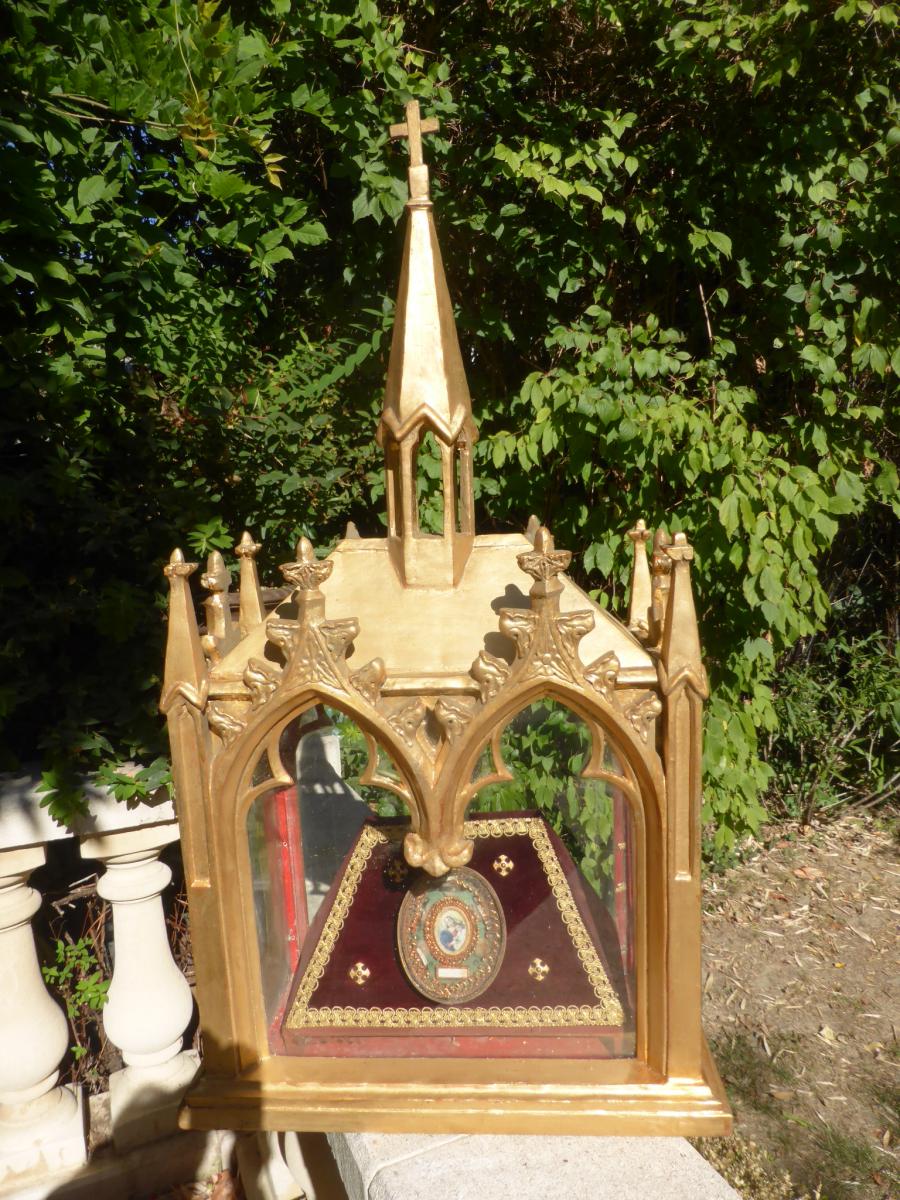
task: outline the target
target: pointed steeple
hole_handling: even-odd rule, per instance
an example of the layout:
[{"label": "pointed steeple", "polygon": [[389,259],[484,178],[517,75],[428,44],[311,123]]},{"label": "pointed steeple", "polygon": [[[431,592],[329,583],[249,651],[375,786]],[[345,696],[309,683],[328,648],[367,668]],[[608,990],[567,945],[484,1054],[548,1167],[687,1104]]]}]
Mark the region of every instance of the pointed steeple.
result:
[{"label": "pointed steeple", "polygon": [[203,602],[206,618],[207,633],[201,641],[211,661],[218,662],[236,643],[240,634],[233,624],[229,600],[231,576],[220,551],[212,551],[207,558],[207,569],[201,578],[201,584],[210,593]]},{"label": "pointed steeple", "polygon": [[661,656],[667,675],[666,692],[671,691],[683,680],[690,684],[703,700],[708,696],[708,682],[702,660],[698,625],[690,575],[690,563],[693,559],[694,552],[683,532],[677,532],[665,552],[672,564],[671,583],[667,600],[667,613],[662,637]]},{"label": "pointed steeple", "polygon": [[245,530],[235,550],[240,562],[239,623],[241,637],[245,636],[253,629],[262,623],[265,618],[265,609],[260,588],[255,558],[262,546],[254,541],[249,532]]},{"label": "pointed steeple", "polygon": [[[390,127],[392,137],[408,137],[410,154],[407,228],[383,408],[377,435],[386,458],[389,537],[395,562],[406,585],[449,587],[458,582],[470,551],[474,532],[471,446],[478,436],[432,213],[427,167],[422,158],[422,134],[437,131],[436,119],[421,120],[417,101],[406,104],[406,123]],[[419,529],[416,483],[416,457],[422,440],[430,431],[441,446],[444,527],[442,536],[427,535]]]},{"label": "pointed steeple", "polygon": [[189,577],[197,568],[197,563],[187,563],[181,550],[175,549],[164,570],[170,586],[168,629],[164,675],[160,707],[165,714],[180,700],[201,709],[206,702],[208,691],[208,677],[198,629],[196,615],[188,581]]},{"label": "pointed steeple", "polygon": [[646,547],[650,534],[643,519],[639,519],[627,535],[633,544],[633,558],[628,626],[631,631],[642,640],[649,638],[652,602],[652,582]]}]

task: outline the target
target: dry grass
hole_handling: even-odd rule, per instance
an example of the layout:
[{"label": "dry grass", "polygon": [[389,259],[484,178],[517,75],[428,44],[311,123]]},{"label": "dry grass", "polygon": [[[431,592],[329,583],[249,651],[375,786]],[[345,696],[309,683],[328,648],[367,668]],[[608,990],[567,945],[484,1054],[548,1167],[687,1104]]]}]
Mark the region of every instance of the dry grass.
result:
[{"label": "dry grass", "polygon": [[889,831],[872,820],[848,817],[831,826],[792,837],[775,832],[750,860],[723,875],[710,876],[705,887],[705,1025],[736,1113],[738,1136],[725,1142],[697,1144],[747,1200],[792,1200],[798,1196],[831,1200],[887,1200],[900,1189],[897,1154],[898,1068],[896,1019],[900,1006],[897,927],[900,916],[900,870],[896,842]]}]

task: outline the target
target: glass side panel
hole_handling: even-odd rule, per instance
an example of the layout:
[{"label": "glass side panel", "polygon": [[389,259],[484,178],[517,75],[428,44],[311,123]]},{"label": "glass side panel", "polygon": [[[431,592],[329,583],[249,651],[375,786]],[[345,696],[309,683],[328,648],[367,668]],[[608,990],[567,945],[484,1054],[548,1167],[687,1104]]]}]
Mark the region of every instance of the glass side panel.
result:
[{"label": "glass side panel", "polygon": [[[273,785],[255,797],[248,811],[246,824],[250,859],[255,920],[260,957],[265,1008],[270,1023],[281,1015],[307,938],[320,922],[320,911],[364,822],[376,808],[391,816],[403,809],[402,801],[380,787],[361,784],[369,753],[365,738],[354,722],[338,711],[316,705],[285,726],[278,743],[279,762],[273,767],[267,752],[262,753],[252,772],[252,786],[258,787],[271,780]],[[379,760],[382,773],[396,779],[396,773],[386,757]],[[288,778],[287,783],[275,780],[276,769]]]},{"label": "glass side panel", "polygon": [[[498,741],[503,764],[513,778],[484,785],[470,804],[469,817],[479,813],[534,813],[547,823],[561,843],[560,866],[571,866],[570,886],[577,905],[585,911],[586,927],[623,1009],[617,1038],[609,1040],[619,1057],[634,1054],[634,854],[630,806],[625,793],[628,786],[620,760],[602,728],[590,728],[578,715],[556,701],[545,699],[521,711],[504,728]],[[483,754],[475,773],[475,780],[494,773],[493,756]],[[553,905],[553,896],[533,897],[538,905]],[[604,778],[590,777],[592,762]]]},{"label": "glass side panel", "polygon": [[300,849],[298,833],[299,819],[295,786],[272,787],[255,798],[247,815],[247,826],[253,893],[253,905],[260,956],[264,1002],[268,1019],[273,1018],[299,958],[299,945],[305,925]]},{"label": "glass side panel", "polygon": [[[405,817],[407,813],[406,805],[400,797],[382,787],[361,782],[369,763],[370,747],[360,728],[342,712],[328,708],[324,710],[334,726],[340,742],[341,769],[345,783],[355,796],[363,801],[370,811],[382,817]],[[374,774],[397,785],[401,785],[401,778],[394,764],[382,747],[376,744],[374,748],[375,757]]]},{"label": "glass side panel", "polygon": [[342,863],[371,811],[359,789],[359,777],[368,757],[364,739],[357,726],[342,714],[323,708],[318,720],[300,741],[297,751],[297,778],[303,839],[304,882],[308,923],[313,923]]}]

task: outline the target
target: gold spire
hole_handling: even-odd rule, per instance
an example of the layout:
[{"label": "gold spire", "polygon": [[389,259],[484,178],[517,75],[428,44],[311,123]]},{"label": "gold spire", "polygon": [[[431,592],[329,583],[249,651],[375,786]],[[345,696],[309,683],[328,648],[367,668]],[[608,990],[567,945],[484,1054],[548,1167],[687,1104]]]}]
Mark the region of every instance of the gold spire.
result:
[{"label": "gold spire", "polygon": [[690,563],[693,559],[694,552],[683,532],[677,532],[665,552],[672,564],[671,581],[668,597],[666,618],[662,637],[661,656],[667,675],[664,691],[668,694],[683,680],[690,684],[703,700],[708,696],[708,682],[702,660],[699,633],[690,575]]},{"label": "gold spire", "polygon": [[240,633],[243,638],[254,628],[261,624],[265,618],[265,610],[260,588],[255,558],[262,546],[254,541],[249,532],[245,530],[235,550],[240,562],[239,621]]},{"label": "gold spire", "polygon": [[[385,450],[389,542],[393,561],[406,586],[453,587],[461,578],[474,539],[474,511],[471,450],[477,432],[432,213],[427,166],[422,160],[422,134],[437,131],[438,123],[435,118],[421,119],[417,100],[406,104],[406,122],[390,128],[392,138],[408,137],[410,154],[407,229],[383,408],[376,437]],[[420,529],[415,465],[422,440],[430,431],[438,440],[441,452],[444,525],[442,536],[427,535]]]},{"label": "gold spire", "polygon": [[649,636],[652,604],[652,582],[646,547],[650,534],[643,519],[639,519],[627,535],[633,544],[633,558],[628,626],[631,631],[643,641]]},{"label": "gold spire", "polygon": [[233,624],[229,599],[231,576],[220,551],[212,551],[208,556],[206,572],[201,576],[201,585],[210,592],[203,602],[206,618],[207,633],[202,640],[203,647],[212,661],[217,663],[236,643],[240,634]]},{"label": "gold spire", "polygon": [[422,133],[435,132],[439,126],[436,118],[421,120],[417,100],[406,105],[407,122],[390,128],[392,138],[408,137],[410,149],[408,219],[383,411],[377,437],[383,446],[386,433],[399,442],[416,426],[428,424],[445,443],[454,443],[463,431],[471,443],[478,435],[472,416],[470,398],[432,213],[427,165],[422,161]]},{"label": "gold spire", "polygon": [[169,614],[164,676],[160,708],[166,714],[180,700],[201,709],[206,702],[208,691],[208,677],[198,629],[196,615],[188,581],[189,577],[197,568],[197,563],[187,563],[181,550],[175,549],[164,571],[170,585]]}]

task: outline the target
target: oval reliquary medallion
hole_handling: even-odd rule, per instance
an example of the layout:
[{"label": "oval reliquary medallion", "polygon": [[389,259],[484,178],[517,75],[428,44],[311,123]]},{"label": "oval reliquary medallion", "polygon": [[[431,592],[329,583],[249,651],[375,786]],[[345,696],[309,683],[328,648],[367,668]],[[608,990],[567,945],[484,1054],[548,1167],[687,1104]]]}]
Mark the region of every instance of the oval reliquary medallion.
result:
[{"label": "oval reliquary medallion", "polygon": [[438,1003],[453,1004],[473,999],[483,993],[493,981],[502,963],[506,941],[506,925],[501,905],[494,890],[485,878],[471,868],[464,867],[453,870],[439,880],[427,876],[416,881],[404,897],[398,917],[397,937],[400,960],[408,979],[421,994]]}]

